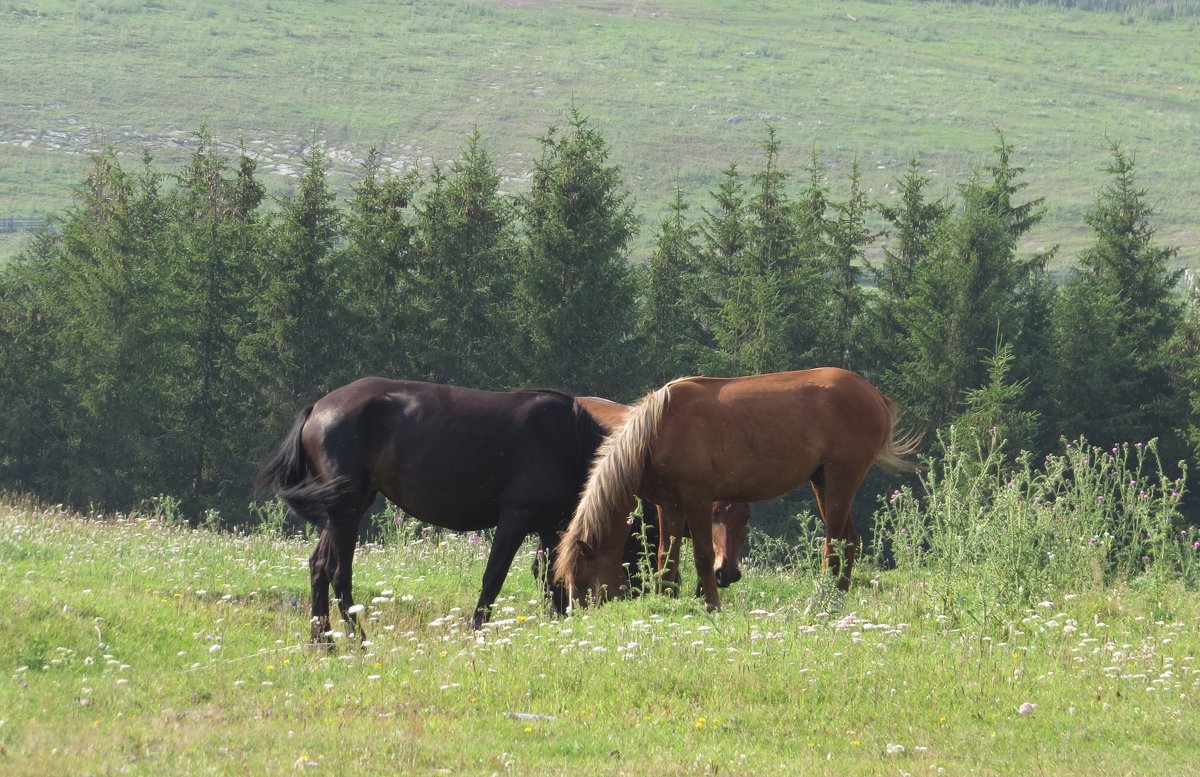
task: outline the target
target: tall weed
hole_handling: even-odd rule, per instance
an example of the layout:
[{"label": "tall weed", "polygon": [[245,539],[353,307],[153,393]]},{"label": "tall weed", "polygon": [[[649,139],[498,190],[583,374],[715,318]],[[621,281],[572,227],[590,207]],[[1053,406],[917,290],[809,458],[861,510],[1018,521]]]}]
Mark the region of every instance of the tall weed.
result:
[{"label": "tall weed", "polygon": [[1117,581],[1160,584],[1177,577],[1194,582],[1199,580],[1195,529],[1185,529],[1179,507],[1186,477],[1166,474],[1154,441],[1101,449],[1082,440],[1064,441],[1063,452],[1047,456],[1037,465],[1025,452],[1010,461],[996,433],[966,433],[954,426],[938,438],[945,455],[928,463],[917,491],[906,486],[887,497],[876,517],[877,554],[888,554],[897,567],[928,578],[928,586],[947,613],[985,622],[1061,591],[1102,586]]}]

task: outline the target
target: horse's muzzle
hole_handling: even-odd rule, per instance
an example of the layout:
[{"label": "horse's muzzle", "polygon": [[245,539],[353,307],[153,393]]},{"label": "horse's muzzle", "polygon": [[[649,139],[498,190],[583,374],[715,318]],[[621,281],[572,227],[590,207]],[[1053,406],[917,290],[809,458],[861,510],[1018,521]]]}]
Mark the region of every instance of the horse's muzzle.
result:
[{"label": "horse's muzzle", "polygon": [[741,570],[736,568],[728,570],[722,567],[715,570],[716,581],[719,588],[725,588],[739,581],[742,576]]}]

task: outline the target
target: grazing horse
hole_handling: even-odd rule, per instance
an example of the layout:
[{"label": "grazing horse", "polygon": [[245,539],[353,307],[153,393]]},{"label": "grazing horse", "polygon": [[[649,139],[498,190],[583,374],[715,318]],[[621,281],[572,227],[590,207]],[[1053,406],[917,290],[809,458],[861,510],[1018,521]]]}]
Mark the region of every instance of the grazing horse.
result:
[{"label": "grazing horse", "polygon": [[606,431],[566,393],[547,390],[492,392],[458,387],[370,377],[336,389],[299,414],[292,429],[259,477],[259,487],[276,493],[297,513],[321,529],[320,540],[310,560],[313,641],[325,641],[329,625],[329,588],[331,584],[342,615],[360,637],[364,634],[352,609],[352,561],[361,518],[380,492],[407,512],[425,522],[460,532],[496,528],[472,622],[477,629],[486,621],[517,550],[528,534],[536,533],[547,548],[554,549],[576,503],[595,453]]},{"label": "grazing horse", "polygon": [[[712,543],[715,549],[714,572],[718,587],[726,587],[742,578],[739,564],[750,513],[749,505],[743,502],[731,502],[720,500],[712,502]],[[654,521],[650,521],[650,503],[643,498],[641,522],[626,543],[622,558],[623,564],[628,564],[632,574],[637,570],[645,542],[645,548],[656,544],[658,551],[652,565],[654,573],[666,568],[676,568],[678,563],[679,545],[661,532],[662,515],[661,508],[654,507],[656,514]],[[575,399],[610,435],[624,424],[633,408],[604,398],[583,396]],[[637,588],[640,581],[630,580],[630,588]]]},{"label": "grazing horse", "polygon": [[[620,585],[619,558],[625,532],[622,509],[634,493],[661,506],[663,533],[673,541],[689,528],[700,586],[709,609],[719,608],[710,504],[715,500],[756,501],[780,496],[803,482],[811,482],[826,529],[824,565],[844,592],[848,587],[858,539],[851,520],[852,500],[873,463],[896,472],[916,469],[901,457],[915,450],[919,438],[893,439],[897,413],[891,401],[858,374],[830,367],[736,378],[693,377],[676,380],[644,397],[631,411],[625,424],[602,445],[570,525],[560,542],[553,572],[572,597],[601,600]],[[664,569],[664,578],[678,580],[678,565]]]}]

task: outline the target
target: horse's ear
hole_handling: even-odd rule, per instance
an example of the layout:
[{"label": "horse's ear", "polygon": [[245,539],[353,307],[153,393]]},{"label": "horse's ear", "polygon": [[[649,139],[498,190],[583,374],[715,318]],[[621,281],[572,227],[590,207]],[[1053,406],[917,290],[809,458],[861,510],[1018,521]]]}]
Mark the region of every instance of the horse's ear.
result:
[{"label": "horse's ear", "polygon": [[576,546],[577,550],[582,557],[586,559],[592,559],[594,552],[590,544],[583,540],[580,539],[576,541]]}]

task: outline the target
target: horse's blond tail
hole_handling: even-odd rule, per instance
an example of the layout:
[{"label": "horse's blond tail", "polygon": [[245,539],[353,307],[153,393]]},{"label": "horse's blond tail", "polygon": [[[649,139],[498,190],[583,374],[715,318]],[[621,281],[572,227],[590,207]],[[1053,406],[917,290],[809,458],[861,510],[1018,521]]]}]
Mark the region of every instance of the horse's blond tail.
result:
[{"label": "horse's blond tail", "polygon": [[612,432],[597,451],[588,479],[571,522],[560,540],[554,564],[554,577],[569,588],[573,583],[580,541],[594,546],[606,539],[614,521],[625,516],[617,514],[631,499],[643,476],[651,440],[660,422],[668,400],[669,384],[643,397],[632,409],[623,425]]},{"label": "horse's blond tail", "polygon": [[896,428],[899,421],[899,415],[890,400],[885,397],[887,409],[890,419],[888,436],[881,450],[874,463],[886,471],[899,474],[913,473],[921,470],[921,466],[909,461],[904,458],[913,454],[919,447],[924,437],[923,433],[910,431],[897,436]]}]

